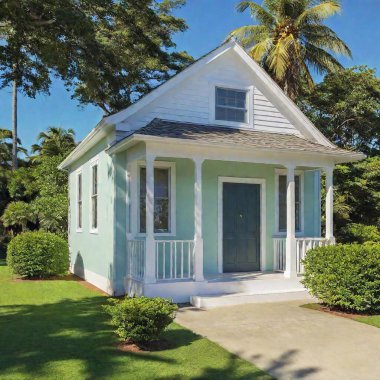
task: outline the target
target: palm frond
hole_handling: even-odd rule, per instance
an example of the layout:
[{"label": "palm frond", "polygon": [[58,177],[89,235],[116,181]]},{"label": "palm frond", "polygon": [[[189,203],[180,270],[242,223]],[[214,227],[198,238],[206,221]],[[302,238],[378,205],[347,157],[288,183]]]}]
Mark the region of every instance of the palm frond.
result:
[{"label": "palm frond", "polygon": [[294,44],[294,39],[292,35],[287,36],[287,37],[280,39],[270,52],[267,58],[267,62],[270,70],[274,73],[275,77],[279,80],[283,79],[287,69],[289,65],[290,51],[290,47]]},{"label": "palm frond", "polygon": [[348,57],[352,57],[351,51],[347,45],[340,39],[334,31],[325,25],[310,24],[304,26],[300,31],[301,36],[314,45],[323,49],[329,50],[337,54],[340,54]]},{"label": "palm frond", "polygon": [[319,74],[323,74],[327,72],[334,72],[338,71],[343,68],[343,67],[335,57],[329,53],[322,49],[310,43],[305,43],[305,59],[306,63],[313,67]]},{"label": "palm frond", "polygon": [[240,1],[242,2],[238,3],[236,7],[237,11],[241,13],[248,9],[250,10],[251,17],[255,19],[261,23],[262,24],[267,26],[271,26],[276,22],[275,18],[271,14],[258,4],[252,1]]},{"label": "palm frond", "polygon": [[300,27],[306,23],[316,23],[320,22],[329,17],[341,12],[341,7],[339,2],[335,0],[331,0],[329,1],[323,1],[322,3],[315,5],[310,8],[306,9],[295,21],[295,26]]},{"label": "palm frond", "polygon": [[254,46],[252,48],[249,52],[250,56],[257,62],[261,62],[263,58],[264,57],[269,54],[273,46],[273,43],[272,38],[268,38],[258,43]]},{"label": "palm frond", "polygon": [[246,26],[243,26],[234,30],[230,33],[226,39],[227,40],[232,37],[235,37],[243,47],[248,48],[252,47],[255,44],[269,37],[269,33],[270,33],[269,29],[265,26],[261,25],[250,25]]}]

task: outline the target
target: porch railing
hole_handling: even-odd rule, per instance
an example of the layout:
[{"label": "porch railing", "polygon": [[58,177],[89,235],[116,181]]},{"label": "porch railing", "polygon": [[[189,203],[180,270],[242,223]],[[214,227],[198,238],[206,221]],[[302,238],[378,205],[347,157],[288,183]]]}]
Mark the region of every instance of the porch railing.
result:
[{"label": "porch railing", "polygon": [[[302,274],[304,269],[302,262],[306,255],[307,251],[314,248],[331,244],[330,241],[324,238],[314,238],[302,237],[300,238],[296,238],[296,247],[297,269],[297,273]],[[274,258],[274,271],[285,271],[286,265],[286,238],[273,238]]]},{"label": "porch railing", "polygon": [[297,272],[299,273],[303,273],[304,269],[302,262],[306,255],[307,251],[314,248],[319,247],[325,246],[330,244],[329,240],[324,238],[296,238],[296,242],[297,264]]},{"label": "porch railing", "polygon": [[156,240],[156,280],[163,280],[193,279],[194,271],[194,240]]},{"label": "porch railing", "polygon": [[141,280],[144,278],[145,258],[145,240],[127,240],[127,274],[132,278],[137,280]]}]

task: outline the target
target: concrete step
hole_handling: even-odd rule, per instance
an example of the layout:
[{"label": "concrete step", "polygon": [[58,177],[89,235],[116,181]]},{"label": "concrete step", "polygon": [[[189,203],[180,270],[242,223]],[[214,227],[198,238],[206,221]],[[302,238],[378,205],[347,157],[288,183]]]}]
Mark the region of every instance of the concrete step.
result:
[{"label": "concrete step", "polygon": [[263,303],[287,301],[303,299],[313,299],[305,289],[293,288],[295,289],[287,289],[283,291],[278,290],[258,293],[243,293],[223,294],[213,295],[191,296],[190,302],[194,307],[206,309],[227,306],[255,303]]}]

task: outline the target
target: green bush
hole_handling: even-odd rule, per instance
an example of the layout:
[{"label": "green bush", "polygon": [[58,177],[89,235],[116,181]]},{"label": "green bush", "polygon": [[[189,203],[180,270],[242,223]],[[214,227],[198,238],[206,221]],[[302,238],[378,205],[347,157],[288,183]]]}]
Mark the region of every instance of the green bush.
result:
[{"label": "green bush", "polygon": [[369,242],[371,241],[376,242],[380,242],[380,233],[376,226],[370,226],[357,223],[351,223],[344,227],[341,232],[342,239],[341,240],[345,243],[355,243],[353,242],[362,243]]},{"label": "green bush", "polygon": [[332,246],[321,247],[308,251],[304,263],[304,278],[302,281],[311,294],[329,307],[338,308],[346,311],[361,312],[380,312],[380,244],[376,243],[367,243],[363,245],[355,244],[340,244]]},{"label": "green bush", "polygon": [[104,309],[111,317],[111,324],[117,328],[115,331],[118,336],[124,340],[139,344],[147,343],[159,338],[159,336],[174,319],[177,306],[167,299],[161,298],[136,297],[134,298],[127,297],[122,300],[112,299],[108,299],[109,305],[103,305]]},{"label": "green bush", "polygon": [[69,263],[69,251],[67,242],[57,235],[47,232],[37,231],[35,232],[26,232],[19,235],[12,239],[7,248],[7,263],[15,274],[28,278],[41,278],[53,275],[60,275],[67,272]]}]

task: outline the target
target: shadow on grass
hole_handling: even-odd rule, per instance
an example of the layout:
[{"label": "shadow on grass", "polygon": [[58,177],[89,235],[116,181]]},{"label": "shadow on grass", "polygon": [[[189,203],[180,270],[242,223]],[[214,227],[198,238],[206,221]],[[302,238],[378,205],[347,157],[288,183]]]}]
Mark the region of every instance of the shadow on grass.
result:
[{"label": "shadow on grass", "polygon": [[6,266],[7,264],[6,263],[6,259],[4,258],[0,258],[0,266]]},{"label": "shadow on grass", "polygon": [[[131,359],[135,361],[160,362],[170,363],[172,359],[153,354],[146,355],[119,351],[116,346],[117,341],[111,331],[111,327],[106,322],[106,316],[102,313],[100,305],[104,303],[105,297],[92,297],[79,300],[64,300],[53,304],[33,305],[17,305],[0,307],[0,373],[5,373],[17,368],[18,373],[46,375],[44,366],[48,363],[73,360],[74,359],[81,362],[84,368],[83,378],[101,378],[109,376],[118,371],[120,365],[125,365],[125,360]],[[183,345],[190,344],[194,338],[189,334],[184,334],[179,331],[171,333],[171,338]]]}]

